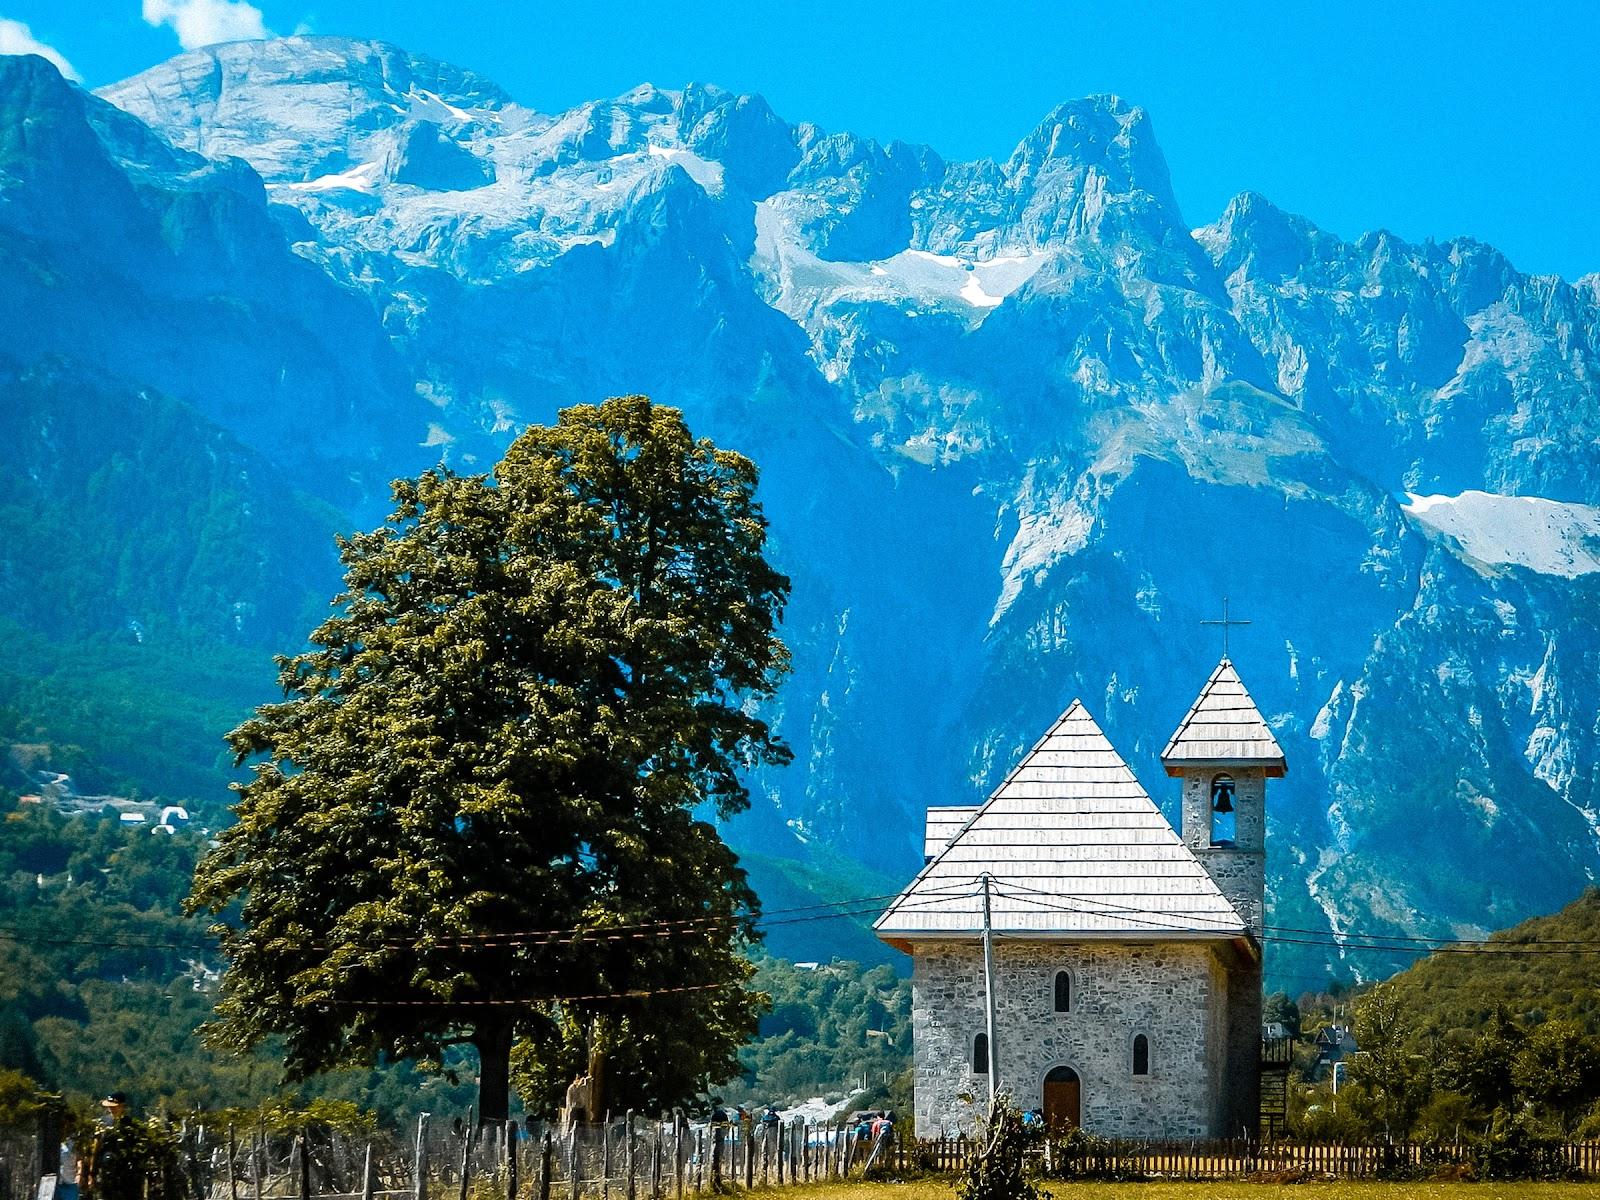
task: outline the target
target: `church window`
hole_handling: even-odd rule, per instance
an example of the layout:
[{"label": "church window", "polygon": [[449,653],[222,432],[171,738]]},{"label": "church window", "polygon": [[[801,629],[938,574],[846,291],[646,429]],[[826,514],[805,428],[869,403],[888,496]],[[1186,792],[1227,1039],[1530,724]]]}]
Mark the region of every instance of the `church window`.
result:
[{"label": "church window", "polygon": [[979,1033],[974,1037],[973,1046],[972,1069],[974,1073],[985,1075],[989,1074],[989,1052],[988,1037],[986,1033]]},{"label": "church window", "polygon": [[1149,1041],[1147,1036],[1141,1033],[1134,1037],[1132,1049],[1132,1073],[1136,1076],[1149,1076]]},{"label": "church window", "polygon": [[1217,846],[1232,846],[1236,838],[1236,822],[1235,805],[1236,785],[1233,777],[1227,774],[1218,774],[1212,778],[1210,792],[1211,824],[1211,844]]},{"label": "church window", "polygon": [[1069,1012],[1071,1008],[1072,990],[1072,982],[1070,973],[1064,969],[1056,973],[1054,977],[1054,1011],[1061,1013]]}]

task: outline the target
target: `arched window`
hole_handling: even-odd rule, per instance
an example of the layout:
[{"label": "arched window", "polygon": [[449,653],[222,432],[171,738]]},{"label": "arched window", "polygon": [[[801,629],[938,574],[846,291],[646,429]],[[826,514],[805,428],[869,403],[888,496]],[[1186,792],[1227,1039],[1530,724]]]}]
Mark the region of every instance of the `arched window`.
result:
[{"label": "arched window", "polygon": [[1072,992],[1072,983],[1070,973],[1064,969],[1056,973],[1054,977],[1054,1011],[1061,1013],[1069,1012],[1071,1008]]},{"label": "arched window", "polygon": [[979,1032],[975,1037],[973,1043],[972,1069],[974,1073],[985,1075],[989,1074],[989,1046],[987,1034]]},{"label": "arched window", "polygon": [[1236,785],[1232,775],[1218,774],[1212,778],[1210,792],[1211,824],[1211,844],[1217,846],[1232,846],[1236,839],[1236,824],[1235,805]]},{"label": "arched window", "polygon": [[1132,1047],[1132,1073],[1136,1076],[1149,1076],[1149,1041],[1147,1036],[1141,1033],[1135,1036]]}]

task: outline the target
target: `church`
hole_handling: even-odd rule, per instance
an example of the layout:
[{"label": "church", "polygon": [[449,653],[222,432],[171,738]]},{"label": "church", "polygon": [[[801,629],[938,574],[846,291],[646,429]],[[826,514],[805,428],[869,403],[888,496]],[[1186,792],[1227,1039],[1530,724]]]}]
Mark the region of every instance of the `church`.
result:
[{"label": "church", "polygon": [[[880,938],[912,956],[916,1134],[924,1138],[971,1131],[986,1112],[992,1083],[1024,1110],[1038,1108],[1052,1127],[1072,1125],[1109,1138],[1194,1138],[1255,1135],[1259,1108],[1266,781],[1286,773],[1282,751],[1228,658],[1223,657],[1165,747],[1161,763],[1182,789],[1182,834],[1175,832],[1080,701],[1074,702],[981,805],[928,809],[924,867],[874,924]],[[994,986],[992,1022],[985,989],[985,945],[990,948]]]}]

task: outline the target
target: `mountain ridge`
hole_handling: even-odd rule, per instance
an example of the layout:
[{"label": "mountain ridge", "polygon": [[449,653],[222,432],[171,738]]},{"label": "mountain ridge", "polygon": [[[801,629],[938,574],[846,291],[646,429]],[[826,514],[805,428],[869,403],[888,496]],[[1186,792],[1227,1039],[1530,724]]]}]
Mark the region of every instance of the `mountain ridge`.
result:
[{"label": "mountain ridge", "polygon": [[[978,800],[1042,721],[1079,693],[1169,814],[1156,755],[1214,657],[1195,624],[1231,593],[1256,622],[1234,656],[1291,760],[1291,781],[1274,792],[1272,890],[1284,924],[1412,932],[1479,932],[1558,905],[1600,870],[1596,589],[1584,532],[1600,499],[1600,288],[1520,273],[1497,251],[1468,239],[1415,244],[1378,232],[1349,243],[1246,192],[1199,228],[1183,220],[1147,112],[1109,96],[1057,105],[1003,161],[946,162],[932,149],[786,123],[762,100],[695,84],[675,92],[644,86],[556,114],[535,113],[476,75],[386,49],[335,52],[362,43],[291,39],[198,51],[102,91],[184,149],[241,150],[264,187],[272,237],[349,302],[351,343],[377,337],[391,382],[348,407],[350,426],[391,440],[368,457],[398,473],[432,457],[477,470],[520,425],[608,393],[643,391],[685,410],[696,429],[759,461],[776,556],[797,583],[788,623],[797,669],[771,713],[796,750],[795,767],[756,779],[757,804],[729,832],[757,854],[805,857],[811,845],[896,875],[914,866],[922,805]],[[1507,549],[1508,509],[1473,493],[1555,502],[1537,556]],[[1279,949],[1279,970],[1367,971],[1338,948]],[[228,418],[230,434],[289,463],[307,454],[248,415]],[[1417,823],[1429,831],[1426,869],[1414,864]]]}]

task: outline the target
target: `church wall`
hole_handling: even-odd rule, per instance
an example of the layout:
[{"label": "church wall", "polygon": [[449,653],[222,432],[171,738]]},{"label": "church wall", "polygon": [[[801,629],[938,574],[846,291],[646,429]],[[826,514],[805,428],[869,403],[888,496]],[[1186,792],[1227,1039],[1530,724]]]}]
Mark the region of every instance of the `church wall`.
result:
[{"label": "church wall", "polygon": [[1211,778],[1222,770],[1204,768],[1185,773],[1183,780],[1183,838],[1198,860],[1257,937],[1261,936],[1263,920],[1265,849],[1265,773],[1260,767],[1233,767],[1226,770],[1236,780],[1235,807],[1235,845],[1229,848],[1211,848]]},{"label": "church wall", "polygon": [[[1081,1078],[1082,1125],[1093,1134],[1129,1137],[1205,1137],[1225,1129],[1225,1080],[1229,1074],[1227,982],[1212,942],[1121,943],[996,941],[998,1044],[1002,1082],[1023,1109],[1043,1106],[1043,1079],[1052,1066],[1069,1065]],[[913,971],[916,1133],[924,1138],[971,1131],[987,1103],[988,1080],[970,1069],[974,1036],[984,1030],[984,991],[980,941],[917,942]],[[1061,968],[1073,972],[1073,1004],[1069,1013],[1054,1012],[1054,975]],[[1139,1032],[1150,1039],[1150,1075],[1132,1075],[1132,1044]]]},{"label": "church wall", "polygon": [[1236,964],[1227,975],[1227,1058],[1223,1091],[1227,1101],[1222,1134],[1230,1137],[1258,1135],[1260,1119],[1260,1069],[1263,977],[1260,962]]}]

